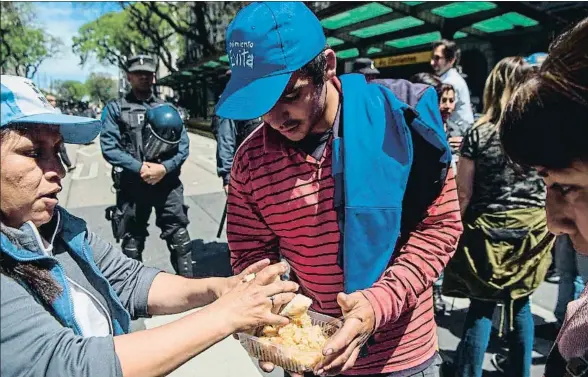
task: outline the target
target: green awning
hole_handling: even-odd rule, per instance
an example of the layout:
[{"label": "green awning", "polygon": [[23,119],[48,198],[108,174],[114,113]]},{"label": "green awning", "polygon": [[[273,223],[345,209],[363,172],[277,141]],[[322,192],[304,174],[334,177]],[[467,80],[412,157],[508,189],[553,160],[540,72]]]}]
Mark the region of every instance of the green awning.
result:
[{"label": "green awning", "polygon": [[447,5],[432,9],[431,13],[447,18],[454,18],[476,13],[479,12],[496,8],[498,6],[491,2],[482,2],[484,1],[477,2],[465,1],[463,2],[455,2]]},{"label": "green awning", "polygon": [[425,22],[419,19],[409,16],[381,23],[371,26],[352,31],[348,34],[361,38],[367,38],[375,36],[400,30],[414,27],[423,25]]},{"label": "green awning", "polygon": [[426,44],[436,41],[441,39],[441,33],[437,31],[403,38],[402,38],[385,42],[386,45],[397,48],[404,48]]},{"label": "green awning", "polygon": [[478,30],[488,33],[493,33],[502,31],[511,30],[518,26],[521,27],[527,27],[534,26],[539,24],[537,21],[527,17],[515,12],[511,12],[506,14],[499,16],[473,24],[472,27]]},{"label": "green awning", "polygon": [[359,50],[356,48],[350,48],[352,49],[348,49],[336,52],[336,56],[341,59],[346,59],[355,57],[359,56]]},{"label": "green awning", "polygon": [[344,41],[338,38],[333,37],[329,37],[328,39],[327,37],[327,42],[330,47],[333,47],[345,43]]},{"label": "green awning", "polygon": [[325,29],[337,29],[360,22],[383,15],[394,11],[390,8],[378,3],[368,3],[368,4],[360,6],[345,12],[340,13],[322,20],[321,23]]}]

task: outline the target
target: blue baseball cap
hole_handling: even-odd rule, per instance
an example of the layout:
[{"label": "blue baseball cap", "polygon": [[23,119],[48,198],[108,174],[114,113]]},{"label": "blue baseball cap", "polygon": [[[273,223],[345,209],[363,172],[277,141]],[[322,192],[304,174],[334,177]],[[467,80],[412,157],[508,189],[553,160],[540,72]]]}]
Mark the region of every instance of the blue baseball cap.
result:
[{"label": "blue baseball cap", "polygon": [[255,2],[242,9],[228,27],[226,35],[226,48],[232,75],[216,107],[216,114],[225,118],[240,120],[257,118],[268,112],[278,101],[293,73],[314,59],[326,47],[326,38],[320,22],[310,9],[302,2]]},{"label": "blue baseball cap", "polygon": [[539,52],[540,53],[535,53],[525,58],[525,61],[529,64],[535,66],[540,66],[547,57],[548,55],[547,53]]},{"label": "blue baseball cap", "polygon": [[7,75],[1,75],[0,81],[1,87],[1,98],[0,127],[4,127],[17,124],[58,125],[64,142],[74,144],[83,144],[91,142],[101,132],[102,124],[100,120],[84,117],[64,115],[57,109],[50,105],[47,99],[31,80],[23,77]]}]

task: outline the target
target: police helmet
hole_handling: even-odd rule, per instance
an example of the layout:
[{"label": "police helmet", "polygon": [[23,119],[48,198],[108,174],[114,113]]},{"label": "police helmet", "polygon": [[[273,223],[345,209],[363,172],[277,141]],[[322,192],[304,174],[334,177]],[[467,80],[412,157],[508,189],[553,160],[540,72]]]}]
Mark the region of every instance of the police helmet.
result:
[{"label": "police helmet", "polygon": [[143,134],[143,148],[144,156],[146,161],[156,161],[162,156],[171,151],[178,148],[183,128],[183,120],[178,110],[172,104],[166,103],[155,106],[149,109],[146,114],[146,119],[145,128]]}]

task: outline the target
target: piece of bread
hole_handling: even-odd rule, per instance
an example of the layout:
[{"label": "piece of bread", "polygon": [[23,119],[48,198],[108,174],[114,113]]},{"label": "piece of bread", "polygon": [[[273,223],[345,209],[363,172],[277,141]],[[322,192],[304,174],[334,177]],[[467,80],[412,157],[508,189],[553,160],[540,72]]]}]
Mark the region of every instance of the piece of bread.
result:
[{"label": "piece of bread", "polygon": [[295,318],[301,316],[307,312],[312,303],[312,299],[301,294],[297,294],[278,314],[284,316],[291,318]]}]

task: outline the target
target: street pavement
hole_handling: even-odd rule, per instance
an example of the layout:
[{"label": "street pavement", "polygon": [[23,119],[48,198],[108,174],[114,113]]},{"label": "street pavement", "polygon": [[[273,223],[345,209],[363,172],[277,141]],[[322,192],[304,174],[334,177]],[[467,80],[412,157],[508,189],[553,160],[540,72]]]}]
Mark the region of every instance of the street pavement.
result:
[{"label": "street pavement", "polygon": [[[189,226],[195,262],[194,269],[198,277],[217,276],[229,276],[231,272],[229,264],[228,248],[224,231],[220,239],[216,237],[225,201],[221,180],[216,175],[215,151],[216,145],[214,140],[195,134],[190,134],[190,155],[182,170],[181,178],[184,185],[185,202],[189,207],[188,215],[191,221]],[[89,145],[67,145],[68,155],[77,168],[69,173],[63,183],[64,189],[60,194],[60,204],[76,215],[86,220],[90,228],[105,239],[114,243],[109,222],[104,217],[105,208],[115,203],[115,197],[111,187],[110,166],[102,157],[98,140]],[[171,374],[172,377],[238,377],[283,376],[282,372],[277,370],[270,374],[263,373],[235,339],[229,337],[193,359]],[[450,314],[439,319],[439,348],[445,360],[452,362],[461,335],[462,327],[469,300],[445,298]],[[539,332],[550,326],[545,324],[554,321],[553,312],[557,295],[557,285],[544,283],[532,297],[532,309]],[[155,225],[155,216],[153,212],[150,222],[148,238],[144,255],[145,264],[173,272],[165,242],[159,238],[160,231]],[[551,341],[536,337],[532,377],[542,377],[545,359],[551,346]],[[150,329],[178,319],[181,315],[155,317],[133,322],[133,330]],[[490,364],[491,353],[501,351],[503,342],[493,335],[484,363],[484,377],[501,376]],[[499,322],[497,309],[495,323]]]}]

